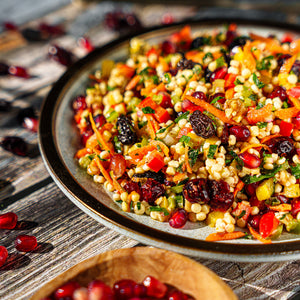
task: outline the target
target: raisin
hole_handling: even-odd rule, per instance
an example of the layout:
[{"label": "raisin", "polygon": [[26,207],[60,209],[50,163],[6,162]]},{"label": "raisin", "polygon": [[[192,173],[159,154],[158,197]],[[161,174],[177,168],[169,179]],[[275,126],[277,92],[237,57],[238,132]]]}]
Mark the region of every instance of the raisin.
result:
[{"label": "raisin", "polygon": [[137,136],[133,129],[133,128],[130,121],[127,117],[122,115],[118,117],[117,125],[119,133],[118,138],[120,142],[124,145],[130,145],[136,142],[137,140]]},{"label": "raisin", "polygon": [[183,194],[186,200],[187,200],[192,203],[202,202],[207,203],[208,203],[210,199],[209,196],[207,186],[207,180],[205,179],[195,179],[188,181],[185,185],[183,189]]},{"label": "raisin", "polygon": [[265,143],[268,145],[272,152],[278,154],[279,156],[283,156],[290,157],[295,151],[295,149],[292,141],[290,138],[282,136],[282,137],[273,138]]},{"label": "raisin", "polygon": [[209,193],[210,201],[210,205],[212,209],[224,211],[228,210],[231,206],[234,200],[233,192],[231,194],[230,189],[229,184],[222,180],[218,181],[212,180],[208,180],[207,183]]},{"label": "raisin", "polygon": [[138,173],[133,176],[134,178],[143,179],[151,178],[163,184],[165,181],[165,174],[161,171],[157,172],[151,171],[147,171],[143,173]]},{"label": "raisin", "polygon": [[177,67],[178,70],[189,69],[193,69],[193,67],[198,63],[196,63],[191,60],[185,59],[187,58],[183,58],[178,62]]},{"label": "raisin", "polygon": [[206,139],[210,137],[215,134],[215,129],[213,123],[213,121],[206,115],[202,113],[198,110],[197,110],[193,112],[189,119],[191,124],[194,131],[197,135],[202,137]]},{"label": "raisin", "polygon": [[150,178],[148,178],[146,182],[146,183],[141,186],[142,199],[147,202],[151,205],[154,205],[156,199],[164,195],[165,193],[165,189],[163,185],[155,180]]},{"label": "raisin", "polygon": [[298,78],[300,74],[300,60],[296,60],[292,67],[291,72],[293,72]]},{"label": "raisin", "polygon": [[200,47],[204,45],[205,44],[205,40],[204,37],[198,37],[194,39],[191,44],[191,49],[195,49]]},{"label": "raisin", "polygon": [[251,40],[250,37],[245,36],[242,36],[235,38],[230,44],[228,47],[230,51],[231,50],[235,47],[238,46],[244,46],[246,44],[247,40]]},{"label": "raisin", "polygon": [[205,80],[206,83],[210,83],[212,81],[210,80],[213,73],[214,72],[210,71],[207,67],[204,72],[204,76]]}]

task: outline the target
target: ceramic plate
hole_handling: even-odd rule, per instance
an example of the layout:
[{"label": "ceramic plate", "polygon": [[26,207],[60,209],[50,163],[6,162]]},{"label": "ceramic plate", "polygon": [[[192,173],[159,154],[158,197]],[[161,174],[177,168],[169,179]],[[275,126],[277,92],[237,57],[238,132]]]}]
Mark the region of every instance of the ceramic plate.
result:
[{"label": "ceramic plate", "polygon": [[122,279],[131,279],[137,282],[142,282],[145,277],[149,275],[154,277],[165,283],[175,287],[196,299],[207,300],[237,300],[236,296],[232,291],[215,273],[198,263],[181,255],[169,251],[148,247],[135,247],[137,248],[120,249],[99,254],[80,263],[71,268],[44,285],[41,289],[34,294],[30,300],[38,300],[46,297],[50,295],[58,288],[65,283],[71,281],[76,281],[81,285],[86,287],[88,283],[95,279],[102,280],[111,287],[115,282]]},{"label": "ceramic plate", "polygon": [[[243,239],[226,242],[206,242],[205,237],[215,230],[202,224],[189,223],[182,229],[173,229],[166,223],[161,223],[153,220],[147,216],[139,216],[135,214],[123,212],[104,190],[100,185],[93,182],[92,178],[81,169],[73,158],[76,151],[80,148],[78,132],[72,121],[73,114],[70,103],[75,96],[84,93],[89,80],[88,75],[101,67],[101,62],[106,59],[117,61],[124,60],[127,54],[129,41],[132,36],[126,36],[119,39],[103,47],[97,49],[70,67],[54,86],[45,101],[41,113],[39,133],[40,150],[47,168],[56,183],[71,201],[90,216],[107,226],[121,233],[146,244],[173,250],[190,255],[216,259],[242,261],[274,261],[300,258],[300,239],[297,235],[283,234],[279,240],[267,245],[263,245],[256,241]],[[291,32],[299,36],[299,27],[279,24],[273,25],[254,22],[233,20],[237,24],[241,33],[255,32],[262,35],[275,34],[280,37],[286,32]],[[184,24],[179,24],[166,27],[151,29],[139,36],[151,43],[156,43],[162,41],[173,32],[182,28]],[[222,28],[224,23],[222,20],[189,22],[192,27],[192,31],[209,30],[216,28]]]}]

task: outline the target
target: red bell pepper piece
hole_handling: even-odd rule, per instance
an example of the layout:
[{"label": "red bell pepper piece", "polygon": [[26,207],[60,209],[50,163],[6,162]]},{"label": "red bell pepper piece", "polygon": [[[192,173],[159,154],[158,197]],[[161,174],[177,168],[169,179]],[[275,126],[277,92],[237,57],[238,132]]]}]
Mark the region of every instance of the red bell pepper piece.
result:
[{"label": "red bell pepper piece", "polygon": [[280,133],[281,135],[289,137],[291,134],[294,127],[294,125],[293,124],[289,122],[281,121],[280,126]]},{"label": "red bell pepper piece", "polygon": [[296,98],[300,98],[300,87],[296,87],[292,88],[289,90],[287,92],[288,95]]},{"label": "red bell pepper piece", "polygon": [[251,207],[249,203],[247,202],[241,201],[243,202],[239,202],[235,209],[231,213],[239,219],[244,219],[246,222],[251,212]]},{"label": "red bell pepper piece", "polygon": [[279,222],[275,216],[276,215],[272,212],[268,212],[261,217],[259,225],[259,231],[260,235],[264,238],[266,238],[272,234],[277,228],[279,224]]},{"label": "red bell pepper piece", "polygon": [[159,172],[164,166],[164,160],[163,156],[158,153],[159,152],[154,152],[154,153],[152,156],[150,153],[150,158],[148,163],[147,165],[151,170],[155,172]]},{"label": "red bell pepper piece", "polygon": [[162,99],[160,103],[160,106],[164,108],[172,108],[173,106],[172,104],[170,95],[166,92],[160,92],[157,94],[162,96]]},{"label": "red bell pepper piece", "polygon": [[154,116],[156,120],[160,123],[166,123],[171,118],[170,115],[167,110],[160,106],[159,106],[155,109],[155,113]]},{"label": "red bell pepper piece", "polygon": [[225,79],[225,89],[229,89],[235,87],[234,81],[235,82],[237,75],[235,74],[229,73],[227,74],[226,75],[224,79]]},{"label": "red bell pepper piece", "polygon": [[179,132],[177,136],[178,140],[179,139],[183,136],[185,136],[190,132],[192,131],[192,128],[188,127],[183,127]]},{"label": "red bell pepper piece", "polygon": [[203,109],[199,106],[196,105],[190,101],[186,99],[184,100],[183,101],[181,107],[182,105],[182,111],[184,112],[188,111],[192,113],[193,112],[197,110],[201,110],[199,111],[203,112]]}]

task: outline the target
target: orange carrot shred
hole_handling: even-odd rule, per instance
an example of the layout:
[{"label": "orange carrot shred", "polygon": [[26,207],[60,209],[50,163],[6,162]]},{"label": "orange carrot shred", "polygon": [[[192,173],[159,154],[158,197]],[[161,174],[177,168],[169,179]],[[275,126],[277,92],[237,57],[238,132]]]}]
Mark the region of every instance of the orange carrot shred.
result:
[{"label": "orange carrot shred", "polygon": [[242,237],[245,236],[245,233],[240,231],[233,231],[235,232],[227,233],[213,233],[207,236],[205,240],[208,241],[215,241],[230,240],[237,239]]},{"label": "orange carrot shred", "polygon": [[291,204],[287,204],[283,203],[284,204],[281,204],[273,206],[269,206],[270,209],[275,211],[282,212],[287,211],[291,211],[292,207]]},{"label": "orange carrot shred", "polygon": [[246,44],[245,44],[243,52],[244,52],[244,63],[247,68],[252,72],[254,72],[256,67],[256,63],[255,58],[254,58],[252,53],[251,50],[252,47],[250,42],[248,40]]},{"label": "orange carrot shred", "polygon": [[176,173],[172,179],[174,182],[178,182],[181,181],[187,177],[188,176],[184,173],[177,173],[177,175]]},{"label": "orange carrot shred", "polygon": [[154,140],[156,135],[156,131],[153,124],[153,120],[149,114],[146,114],[146,117],[148,121],[147,125],[149,133],[150,136],[152,140]]},{"label": "orange carrot shred", "polygon": [[248,228],[252,236],[256,239],[260,241],[265,244],[270,244],[273,242],[270,240],[268,240],[264,238],[249,225],[248,224]]},{"label": "orange carrot shred", "polygon": [[88,148],[84,148],[79,150],[78,150],[76,154],[75,153],[75,158],[79,159],[80,158],[88,154],[91,154],[91,150]]},{"label": "orange carrot shred", "polygon": [[195,73],[191,78],[186,85],[185,91],[184,92],[181,98],[183,101],[184,99],[186,95],[186,94],[190,88],[190,84],[191,82],[196,80],[197,76]]},{"label": "orange carrot shred", "polygon": [[265,121],[265,119],[271,115],[273,107],[273,105],[269,103],[269,104],[266,105],[259,109],[255,109],[249,110],[247,114],[247,118],[250,124],[256,124],[257,122],[261,122]]},{"label": "orange carrot shred", "polygon": [[168,157],[169,155],[169,149],[163,142],[155,140],[151,140],[150,145],[154,145],[155,147],[159,146],[162,150],[164,154],[164,155]]},{"label": "orange carrot shred", "polygon": [[242,149],[241,149],[240,153],[246,152],[247,151],[252,148],[260,148],[262,147],[271,152],[270,148],[267,145],[263,144],[251,144],[247,146]]},{"label": "orange carrot shred", "polygon": [[125,90],[128,91],[126,90],[131,90],[137,86],[141,78],[141,76],[139,75],[135,75],[129,82],[126,87]]},{"label": "orange carrot shred", "polygon": [[285,61],[281,67],[279,73],[282,74],[289,74],[294,63],[296,59],[297,55],[293,55],[293,56],[289,58],[286,60]]},{"label": "orange carrot shred", "polygon": [[238,192],[242,190],[245,184],[243,184],[245,183],[241,180],[240,179],[236,186],[234,190],[234,191],[233,195],[234,193],[234,198],[235,198]]},{"label": "orange carrot shred", "polygon": [[295,106],[294,107],[290,107],[285,109],[280,109],[276,111],[275,112],[275,116],[280,119],[282,120],[290,118],[296,117],[300,109]]},{"label": "orange carrot shred", "polygon": [[113,173],[114,172],[109,172],[112,174],[110,174],[112,179],[114,188],[121,194],[123,191],[124,193],[124,190],[120,184],[115,177]]},{"label": "orange carrot shred", "polygon": [[294,97],[289,95],[289,99],[294,105],[299,111],[300,109],[300,100]]},{"label": "orange carrot shred", "polygon": [[100,170],[100,171],[107,181],[112,185],[114,185],[113,181],[111,177],[107,171],[104,167],[101,161],[100,162],[100,158],[96,155],[94,158],[95,161],[97,165]]},{"label": "orange carrot shred", "polygon": [[188,146],[185,146],[185,160],[187,171],[188,173],[192,173],[192,169],[189,163],[188,148]]}]

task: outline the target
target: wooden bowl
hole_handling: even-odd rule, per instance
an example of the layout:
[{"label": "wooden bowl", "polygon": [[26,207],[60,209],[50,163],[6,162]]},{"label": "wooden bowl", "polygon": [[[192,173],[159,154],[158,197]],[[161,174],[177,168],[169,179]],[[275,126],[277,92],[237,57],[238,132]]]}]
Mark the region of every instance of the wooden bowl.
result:
[{"label": "wooden bowl", "polygon": [[138,282],[142,282],[147,275],[153,276],[165,283],[169,284],[190,295],[196,299],[207,300],[205,299],[224,300],[238,299],[231,289],[214,273],[200,264],[188,258],[173,252],[150,247],[138,247],[134,248],[120,249],[103,253],[88,259],[76,265],[58,276],[46,284],[31,297],[31,300],[37,300],[50,295],[59,287],[63,284],[69,281],[74,280],[83,286],[87,286],[88,283],[95,279],[99,279],[111,286],[118,280],[123,279],[131,279]]}]

